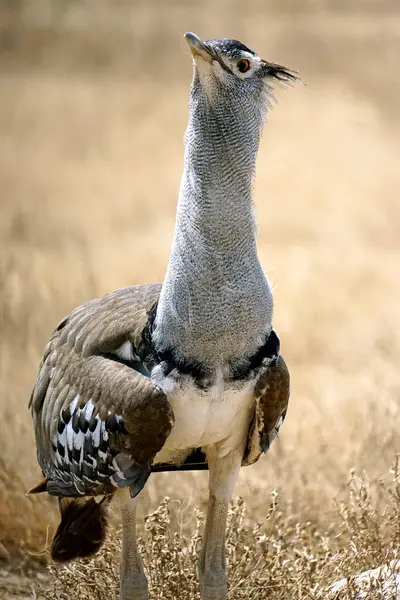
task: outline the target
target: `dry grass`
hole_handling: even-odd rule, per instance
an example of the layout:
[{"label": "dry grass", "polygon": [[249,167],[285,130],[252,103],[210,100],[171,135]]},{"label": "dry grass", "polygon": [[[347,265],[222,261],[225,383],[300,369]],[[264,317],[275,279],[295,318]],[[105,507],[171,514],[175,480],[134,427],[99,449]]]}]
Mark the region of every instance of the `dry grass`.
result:
[{"label": "dry grass", "polygon": [[[78,303],[122,285],[163,280],[173,228],[175,204],[181,169],[190,62],[179,34],[190,28],[203,36],[228,35],[242,39],[270,58],[299,69],[308,86],[278,93],[280,104],[270,117],[259,156],[256,193],[261,259],[275,285],[275,322],[293,378],[292,402],[280,441],[274,444],[267,458],[243,471],[237,489],[247,505],[239,545],[230,544],[231,565],[244,561],[232,575],[235,586],[244,572],[251,577],[236,588],[234,598],[257,577],[272,577],[269,585],[284,598],[306,598],[305,585],[292,592],[307,560],[309,546],[316,548],[316,531],[325,539],[330,553],[314,565],[311,582],[323,586],[344,574],[345,563],[356,569],[375,566],[394,555],[399,539],[384,507],[392,506],[388,486],[390,464],[399,450],[400,332],[399,239],[400,231],[399,112],[400,85],[396,68],[400,46],[400,14],[396,4],[369,3],[362,14],[351,4],[307,3],[293,14],[293,2],[267,4],[251,0],[244,12],[238,2],[195,3],[190,8],[180,3],[118,2],[118,10],[107,2],[38,2],[35,6],[20,0],[11,14],[9,2],[0,2],[0,204],[0,436],[2,448],[0,468],[0,541],[13,560],[44,550],[48,522],[55,523],[54,503],[46,499],[28,500],[23,493],[39,478],[27,402],[44,345],[55,324]],[[143,499],[143,514],[156,509],[165,493],[171,497],[172,533],[162,534],[170,537],[168,570],[186,573],[188,594],[194,594],[192,532],[197,530],[193,504],[205,509],[206,474],[153,475]],[[334,503],[346,500],[343,514],[353,506],[347,496],[351,468],[368,477],[368,497],[373,520],[359,530],[357,553],[348,542],[340,549],[336,538],[343,524]],[[280,533],[272,527],[272,558],[261,542],[251,543],[253,523],[265,521],[273,489],[279,492]],[[261,557],[262,572],[247,572],[255,557]],[[158,597],[168,598],[168,587],[160,591],[161,580],[154,583]],[[267,592],[254,587],[254,598],[267,598]],[[233,523],[239,523],[242,512],[232,512]],[[112,544],[99,564],[114,553]],[[182,515],[182,534],[174,539]],[[187,510],[175,511],[176,500]]]},{"label": "dry grass", "polygon": [[[272,492],[263,522],[248,528],[245,503],[240,499],[231,507],[228,518],[227,545],[230,579],[229,598],[237,600],[293,600],[297,599],[318,600],[354,600],[361,588],[350,576],[375,564],[385,564],[397,558],[400,539],[400,482],[397,464],[393,471],[394,476],[391,485],[382,488],[390,503],[381,511],[373,506],[368,482],[352,475],[347,502],[337,507],[341,524],[337,529],[319,530],[310,522],[299,524],[292,515],[280,507],[278,493]],[[177,511],[166,498],[155,512],[146,517],[143,535],[139,542],[147,568],[151,597],[163,600],[200,600],[196,572],[196,561],[202,535],[203,515],[197,511],[196,527],[190,538],[171,528],[171,511]],[[52,586],[39,588],[37,595],[45,600],[68,600],[72,598],[109,600],[111,589],[118,589],[119,572],[117,563],[120,550],[119,538],[113,535],[108,540],[103,552],[94,559],[77,561],[68,566],[51,566]],[[367,595],[371,600],[396,599],[395,595],[384,595],[385,580],[378,577],[373,583],[373,595]],[[349,577],[347,585],[337,594],[328,583],[345,576]]]}]

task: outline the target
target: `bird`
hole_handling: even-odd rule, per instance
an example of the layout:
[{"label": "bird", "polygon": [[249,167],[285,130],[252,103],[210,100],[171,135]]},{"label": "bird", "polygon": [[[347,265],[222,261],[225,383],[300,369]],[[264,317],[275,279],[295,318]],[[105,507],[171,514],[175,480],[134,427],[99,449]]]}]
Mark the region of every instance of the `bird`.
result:
[{"label": "bird", "polygon": [[228,506],[241,467],[255,463],[271,446],[286,416],[290,392],[290,374],[280,350],[280,340],[272,324],[273,302],[271,287],[258,259],[253,201],[253,183],[260,138],[273,97],[274,84],[288,84],[298,81],[296,72],[265,60],[236,39],[220,38],[204,41],[192,32],[184,34],[192,55],[193,75],[189,98],[189,119],[184,141],[184,165],[178,200],[175,230],[164,283],[128,286],[82,304],[59,323],[46,347],[29,405],[33,419],[38,459],[44,478],[30,493],[45,492],[58,498],[61,520],[51,545],[51,558],[60,562],[93,555],[100,549],[107,531],[107,508],[114,496],[120,500],[122,537],[120,576],[120,600],[147,600],[149,591],[144,567],[137,548],[136,529],[136,501],[152,472],[204,469],[209,471],[209,496],[203,544],[198,561],[198,575],[202,600],[226,600],[228,581],[225,553],[225,534]]}]

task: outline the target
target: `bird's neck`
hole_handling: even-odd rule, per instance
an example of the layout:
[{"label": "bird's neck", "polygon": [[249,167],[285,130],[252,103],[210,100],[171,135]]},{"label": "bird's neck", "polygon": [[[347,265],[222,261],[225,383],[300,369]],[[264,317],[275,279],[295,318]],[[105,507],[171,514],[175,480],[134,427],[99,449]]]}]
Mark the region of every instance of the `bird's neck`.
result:
[{"label": "bird's neck", "polygon": [[233,116],[234,112],[225,107],[228,113],[206,112],[204,106],[192,103],[189,124],[185,139],[185,161],[178,204],[176,225],[170,260],[157,311],[155,334],[155,345],[162,350],[172,350],[180,359],[195,360],[212,366],[250,355],[262,344],[270,327],[272,312],[271,292],[258,260],[256,244],[256,231],[252,202],[252,184],[261,128],[251,126]]}]

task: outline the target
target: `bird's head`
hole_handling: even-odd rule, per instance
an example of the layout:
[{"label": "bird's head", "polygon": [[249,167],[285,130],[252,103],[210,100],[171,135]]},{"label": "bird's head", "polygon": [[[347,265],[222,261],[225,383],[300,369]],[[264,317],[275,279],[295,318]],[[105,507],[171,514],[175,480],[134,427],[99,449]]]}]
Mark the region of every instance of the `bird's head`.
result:
[{"label": "bird's head", "polygon": [[291,83],[299,80],[294,72],[280,65],[272,63],[260,58],[256,53],[238,41],[224,38],[204,41],[193,33],[189,32],[184,35],[193,56],[194,74],[192,89],[192,99],[201,96],[206,97],[209,104],[215,106],[225,104],[230,113],[235,109],[239,114],[243,112],[244,107],[253,114],[258,115],[262,123],[272,94],[273,83]]}]

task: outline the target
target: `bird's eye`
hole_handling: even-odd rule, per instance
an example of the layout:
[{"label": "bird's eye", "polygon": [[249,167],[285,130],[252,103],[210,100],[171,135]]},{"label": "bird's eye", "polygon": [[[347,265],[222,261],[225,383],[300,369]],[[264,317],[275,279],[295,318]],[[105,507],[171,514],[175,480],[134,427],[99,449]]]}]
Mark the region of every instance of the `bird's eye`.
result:
[{"label": "bird's eye", "polygon": [[237,67],[240,73],[246,73],[250,68],[250,61],[246,59],[240,59],[237,63]]}]

